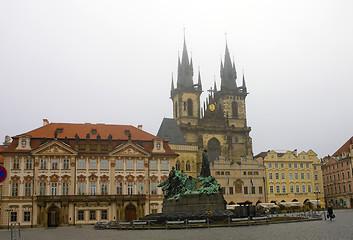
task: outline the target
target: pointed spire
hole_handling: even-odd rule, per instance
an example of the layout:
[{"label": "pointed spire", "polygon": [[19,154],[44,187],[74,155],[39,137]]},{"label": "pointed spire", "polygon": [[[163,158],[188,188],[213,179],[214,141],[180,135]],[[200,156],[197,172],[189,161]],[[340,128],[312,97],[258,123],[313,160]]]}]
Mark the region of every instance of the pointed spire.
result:
[{"label": "pointed spire", "polygon": [[233,90],[237,89],[236,82],[237,77],[236,72],[234,61],[232,63],[227,43],[226,41],[226,46],[224,59],[224,63],[223,65],[221,61],[221,90]]},{"label": "pointed spire", "polygon": [[214,79],[214,92],[218,92],[217,91],[216,79]]},{"label": "pointed spire", "polygon": [[180,61],[180,57],[178,57],[178,71],[177,88],[181,88],[190,90],[194,90],[193,78],[193,74],[192,57],[190,63],[189,60],[186,43],[185,36],[185,28],[184,30],[184,38],[183,49],[181,59],[181,63]]},{"label": "pointed spire", "polygon": [[245,89],[246,92],[246,87],[245,78],[244,69],[243,72],[243,79],[242,88]]},{"label": "pointed spire", "polygon": [[198,69],[198,90],[201,91],[202,91],[201,74],[200,76],[200,66]]},{"label": "pointed spire", "polygon": [[174,85],[173,74],[172,72],[172,77],[171,86],[171,90],[174,90]]}]

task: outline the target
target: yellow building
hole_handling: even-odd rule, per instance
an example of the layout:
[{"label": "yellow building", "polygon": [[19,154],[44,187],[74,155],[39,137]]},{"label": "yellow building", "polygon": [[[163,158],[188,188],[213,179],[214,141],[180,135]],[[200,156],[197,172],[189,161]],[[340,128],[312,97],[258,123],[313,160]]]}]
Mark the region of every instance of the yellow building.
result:
[{"label": "yellow building", "polygon": [[254,157],[257,159],[263,160],[266,170],[266,202],[275,202],[278,204],[281,202],[299,202],[303,204],[310,202],[315,203],[318,199],[322,202],[324,202],[324,196],[322,176],[321,165],[316,153],[311,150],[297,154],[297,150],[291,151],[278,151],[270,150],[267,152],[263,152]]}]

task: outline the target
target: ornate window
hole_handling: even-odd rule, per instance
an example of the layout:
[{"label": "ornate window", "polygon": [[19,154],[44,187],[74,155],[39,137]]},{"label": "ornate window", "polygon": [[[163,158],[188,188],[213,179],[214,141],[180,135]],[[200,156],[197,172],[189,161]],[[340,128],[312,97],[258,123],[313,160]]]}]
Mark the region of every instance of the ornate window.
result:
[{"label": "ornate window", "polygon": [[85,159],[79,159],[78,162],[78,169],[80,170],[84,170],[85,168]]},{"label": "ornate window", "polygon": [[68,195],[69,193],[69,183],[67,182],[63,182],[62,185],[62,195]]},{"label": "ornate window", "polygon": [[118,182],[116,183],[117,189],[117,195],[122,195],[123,189],[123,187],[122,182]]},{"label": "ornate window", "polygon": [[180,171],[180,163],[178,160],[175,165],[176,170],[179,171]]},{"label": "ornate window", "polygon": [[52,165],[51,169],[55,170],[58,169],[58,159],[52,159]]},{"label": "ornate window", "polygon": [[106,182],[102,182],[101,185],[101,194],[103,195],[107,195],[108,193],[108,183]]},{"label": "ornate window", "polygon": [[193,116],[193,103],[192,99],[188,99],[187,102],[187,108],[188,116]]},{"label": "ornate window", "polygon": [[40,159],[40,169],[47,169],[47,160],[45,159]]},{"label": "ornate window", "polygon": [[143,191],[144,187],[144,186],[143,182],[137,182],[137,188],[138,194],[144,194],[144,191],[143,193],[144,189]]},{"label": "ornate window", "polygon": [[186,164],[186,168],[185,169],[186,171],[190,171],[191,167],[190,166],[190,161],[187,161]]},{"label": "ornate window", "polygon": [[26,159],[26,168],[27,170],[32,169],[32,159]]},{"label": "ornate window", "polygon": [[15,182],[13,183],[12,184],[11,188],[12,192],[11,190],[11,196],[18,196],[18,184],[19,183]]},{"label": "ornate window", "polygon": [[56,196],[58,192],[58,183],[56,182],[52,182],[51,185],[51,194],[52,196]]},{"label": "ornate window", "polygon": [[19,169],[19,159],[15,158],[17,159],[13,159],[13,162],[12,169]]},{"label": "ornate window", "polygon": [[63,162],[63,169],[69,169],[69,164],[70,160],[68,159],[64,159]]},{"label": "ornate window", "polygon": [[101,162],[101,169],[103,170],[107,170],[108,168],[108,160],[104,159],[102,159]]},{"label": "ornate window", "polygon": [[232,104],[232,117],[234,118],[238,118],[238,105],[236,101],[233,101]]},{"label": "ornate window", "polygon": [[84,195],[85,193],[85,182],[78,182],[78,194],[80,195]]},{"label": "ornate window", "polygon": [[90,182],[90,195],[95,195],[96,193],[96,182]]},{"label": "ornate window", "polygon": [[39,195],[44,196],[46,193],[46,182],[40,182],[39,185]]},{"label": "ornate window", "polygon": [[25,189],[24,196],[31,196],[31,183],[30,182],[26,182],[25,185]]}]

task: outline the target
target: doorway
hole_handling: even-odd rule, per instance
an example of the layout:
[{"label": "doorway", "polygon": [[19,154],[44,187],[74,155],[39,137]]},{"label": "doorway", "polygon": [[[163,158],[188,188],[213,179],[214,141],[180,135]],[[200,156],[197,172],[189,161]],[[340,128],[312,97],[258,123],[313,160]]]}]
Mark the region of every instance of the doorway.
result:
[{"label": "doorway", "polygon": [[136,214],[136,209],[134,205],[131,204],[129,205],[125,208],[125,220],[128,222],[130,222],[137,219]]},{"label": "doorway", "polygon": [[48,210],[48,227],[56,227],[60,225],[60,211],[59,207],[55,206],[51,206]]}]

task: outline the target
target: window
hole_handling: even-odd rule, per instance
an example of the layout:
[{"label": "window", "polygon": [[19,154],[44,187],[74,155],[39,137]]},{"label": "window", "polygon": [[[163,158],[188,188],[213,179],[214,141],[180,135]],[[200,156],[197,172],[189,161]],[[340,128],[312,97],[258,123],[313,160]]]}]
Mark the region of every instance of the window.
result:
[{"label": "window", "polygon": [[261,186],[259,186],[258,191],[259,189],[259,194],[263,194],[263,187]]},{"label": "window", "polygon": [[46,195],[46,182],[40,182],[39,185],[39,195],[43,196]]},{"label": "window", "polygon": [[284,163],[280,163],[280,167],[283,168],[284,168]]},{"label": "window", "polygon": [[63,169],[69,169],[69,159],[64,159],[63,162]]},{"label": "window", "polygon": [[144,186],[143,182],[137,182],[137,190],[138,194],[144,194]]},{"label": "window", "polygon": [[278,168],[279,164],[278,166],[278,163],[275,163],[274,166],[276,168]]},{"label": "window", "polygon": [[229,193],[229,195],[233,195],[234,193],[234,188],[233,187],[229,187],[228,191]]},{"label": "window", "polygon": [[155,182],[151,182],[151,194],[153,195],[157,195],[157,183]]},{"label": "window", "polygon": [[305,173],[303,172],[301,172],[301,179],[304,180],[305,178]]},{"label": "window", "polygon": [[[243,171],[243,175],[247,175],[247,172],[245,171]],[[271,174],[272,176],[272,173]],[[271,179],[272,179],[272,178],[271,177]]]},{"label": "window", "polygon": [[309,194],[311,191],[311,185],[309,184],[307,187],[308,189]]},{"label": "window", "polygon": [[25,185],[25,190],[24,195],[27,196],[31,196],[31,183],[26,182]]},{"label": "window", "polygon": [[342,172],[342,180],[344,180],[345,179],[344,174],[344,172]]},{"label": "window", "polygon": [[133,182],[128,182],[127,185],[127,194],[129,195],[133,195]]},{"label": "window", "polygon": [[290,185],[290,193],[294,193],[294,186],[292,185]]},{"label": "window", "polygon": [[25,222],[28,221],[26,222],[30,221],[30,212],[24,212],[24,220]]},{"label": "window", "polygon": [[16,182],[17,183],[12,183],[12,188],[11,186],[12,191],[11,192],[11,196],[18,196],[18,183]]},{"label": "window", "polygon": [[351,172],[347,171],[347,176],[348,180],[350,177],[350,173]]},{"label": "window", "polygon": [[279,178],[279,173],[277,171],[275,174],[275,179],[278,180]]},{"label": "window", "polygon": [[297,172],[295,172],[295,179],[298,180],[299,178],[299,176]]},{"label": "window", "polygon": [[90,182],[90,195],[95,195],[96,193],[96,182]]},{"label": "window", "polygon": [[32,169],[32,159],[27,159],[26,162],[26,168],[27,170]]},{"label": "window", "polygon": [[84,211],[82,210],[78,210],[78,220],[84,220]]},{"label": "window", "polygon": [[101,169],[104,170],[108,170],[108,160],[104,159],[102,159],[101,162]]},{"label": "window", "polygon": [[306,164],[306,168],[308,169],[309,168],[309,164]]},{"label": "window", "polygon": [[285,180],[285,173],[283,171],[281,174],[281,179],[284,180]]},{"label": "window", "polygon": [[273,173],[271,172],[269,172],[269,179],[272,180],[273,178]]},{"label": "window", "polygon": [[225,187],[221,187],[221,191],[224,196],[226,194],[225,189]]},{"label": "window", "polygon": [[316,173],[314,176],[314,180],[317,181],[318,179],[318,175]]},{"label": "window", "polygon": [[62,195],[68,195],[69,193],[69,183],[67,182],[63,182],[62,185]]},{"label": "window", "polygon": [[310,172],[307,172],[307,180],[310,180]]},{"label": "window", "polygon": [[190,163],[188,160],[186,163],[186,168],[185,169],[186,171],[190,171],[191,167],[190,168]]},{"label": "window", "polygon": [[248,187],[244,186],[244,194],[248,194]]},{"label": "window", "polygon": [[302,185],[302,192],[305,193],[306,191],[306,186],[304,185]]},{"label": "window", "polygon": [[349,192],[351,192],[351,184],[349,184]]},{"label": "window", "polygon": [[193,103],[192,99],[188,99],[187,102],[187,112],[188,116],[193,116]]},{"label": "window", "polygon": [[117,195],[122,195],[123,191],[123,187],[121,182],[117,182],[116,187],[117,185]]},{"label": "window", "polygon": [[17,212],[11,212],[11,214],[10,221],[13,222],[17,222]]},{"label": "window", "polygon": [[252,187],[252,194],[256,194],[256,188],[254,187]]},{"label": "window", "polygon": [[[144,170],[144,160],[137,160],[137,170]],[[163,167],[163,161],[162,163],[162,169]]]},{"label": "window", "polygon": [[291,172],[289,172],[289,180],[293,180],[293,173]]},{"label": "window", "polygon": [[286,185],[282,185],[282,193],[286,193]]},{"label": "window", "polygon": [[133,160],[128,160],[126,161],[127,165],[126,166],[126,170],[134,170],[133,164]]},{"label": "window", "polygon": [[95,159],[90,159],[90,169],[94,169],[93,170],[97,169],[97,160]]},{"label": "window", "polygon": [[108,183],[106,182],[102,182],[101,185],[101,194],[103,195],[107,195],[108,193]]},{"label": "window", "polygon": [[317,170],[317,166],[313,166],[314,170]]},{"label": "window", "polygon": [[51,169],[55,170],[58,169],[58,159],[52,159],[52,165]]},{"label": "window", "polygon": [[94,210],[90,210],[90,220],[96,220],[96,211]]},{"label": "window", "polygon": [[296,185],[296,191],[298,194],[300,190],[299,185]]},{"label": "window", "polygon": [[85,194],[85,182],[78,182],[78,194],[81,195]]},{"label": "window", "polygon": [[238,118],[238,105],[236,101],[233,101],[232,104],[232,117],[234,118]]},{"label": "window", "polygon": [[276,193],[280,193],[280,186],[278,184],[276,187]]},{"label": "window", "polygon": [[288,168],[292,168],[292,163],[288,163]]},{"label": "window", "polygon": [[12,169],[19,169],[19,159],[13,159],[13,162]]},{"label": "window", "polygon": [[107,210],[101,210],[101,220],[107,220]]},{"label": "window", "polygon": [[300,163],[300,168],[304,168],[304,164],[302,163]]},{"label": "window", "polygon": [[[161,163],[162,167],[161,165],[162,169],[163,170],[169,170],[168,165],[168,161],[166,160],[162,160]],[[189,171],[191,170],[186,170]]]},{"label": "window", "polygon": [[47,160],[45,159],[40,159],[40,169],[47,169]]},{"label": "window", "polygon": [[58,191],[58,183],[56,182],[52,182],[51,185],[51,194],[52,196],[56,196]]},{"label": "window", "polygon": [[298,167],[297,163],[294,163],[294,168],[298,168]]},{"label": "window", "polygon": [[340,181],[340,174],[338,172],[337,177],[338,181]]},{"label": "window", "polygon": [[343,190],[344,194],[346,191],[346,187],[347,186],[343,185]]},{"label": "window", "polygon": [[301,157],[304,159],[307,157],[303,156]]},{"label": "window", "polygon": [[272,184],[270,187],[270,193],[274,193],[274,186]]},{"label": "window", "polygon": [[272,163],[268,163],[268,168],[272,168]]},{"label": "window", "polygon": [[116,169],[119,170],[123,170],[123,160],[116,160]]},{"label": "window", "polygon": [[150,170],[157,170],[157,161],[155,160],[151,160],[150,163]]},{"label": "window", "polygon": [[78,162],[78,169],[80,170],[85,169],[85,159],[79,159]]}]

